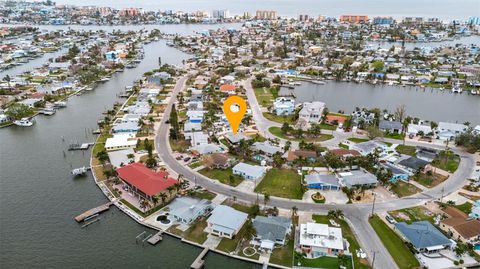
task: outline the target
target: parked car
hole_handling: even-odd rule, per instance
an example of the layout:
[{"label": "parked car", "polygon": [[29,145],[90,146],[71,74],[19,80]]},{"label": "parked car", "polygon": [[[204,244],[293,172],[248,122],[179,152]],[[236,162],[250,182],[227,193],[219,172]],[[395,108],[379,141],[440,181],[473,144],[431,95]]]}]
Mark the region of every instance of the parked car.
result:
[{"label": "parked car", "polygon": [[385,219],[391,224],[392,224],[396,223],[395,219],[388,215],[386,215]]},{"label": "parked car", "polygon": [[183,162],[187,162],[192,158],[189,157],[187,157],[183,159],[185,161]]}]

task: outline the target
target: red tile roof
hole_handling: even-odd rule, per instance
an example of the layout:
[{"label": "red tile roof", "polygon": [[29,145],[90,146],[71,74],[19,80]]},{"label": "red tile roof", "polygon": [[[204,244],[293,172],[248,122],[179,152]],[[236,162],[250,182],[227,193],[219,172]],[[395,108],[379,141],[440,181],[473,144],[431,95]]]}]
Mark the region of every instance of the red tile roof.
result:
[{"label": "red tile roof", "polygon": [[128,183],[134,186],[141,191],[147,195],[152,196],[157,194],[165,190],[169,187],[177,183],[175,179],[168,177],[169,173],[165,171],[155,172],[151,170],[144,165],[140,163],[134,163],[122,167],[117,169],[118,176],[123,180]]},{"label": "red tile roof", "polygon": [[221,86],[220,87],[220,91],[225,91],[229,92],[230,91],[234,91],[236,87],[233,85],[229,84],[225,84]]}]

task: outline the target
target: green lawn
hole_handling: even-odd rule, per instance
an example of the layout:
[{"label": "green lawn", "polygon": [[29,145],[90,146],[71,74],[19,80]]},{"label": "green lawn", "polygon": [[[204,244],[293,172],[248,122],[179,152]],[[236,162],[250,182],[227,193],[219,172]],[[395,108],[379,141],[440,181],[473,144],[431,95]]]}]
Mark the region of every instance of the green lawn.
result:
[{"label": "green lawn", "polygon": [[[353,232],[350,227],[346,221],[342,219],[334,218],[334,221],[340,225],[342,230],[342,234],[345,239],[349,242],[349,250],[353,257],[354,264],[354,268],[359,269],[364,269],[371,268],[366,259],[362,259],[358,258],[355,254],[357,250],[361,248]],[[312,218],[315,222],[325,224],[331,225],[329,221],[329,217],[326,215],[313,215]]]},{"label": "green lawn", "polygon": [[207,233],[204,232],[204,230],[207,226],[207,223],[205,219],[201,219],[194,222],[185,232],[185,239],[202,244],[207,240]]},{"label": "green lawn", "polygon": [[421,266],[418,261],[400,237],[382,221],[379,217],[375,215],[369,221],[371,225],[397,264],[400,269],[409,269]]},{"label": "green lawn", "polygon": [[438,155],[432,162],[431,164],[436,167],[449,172],[452,173],[456,171],[459,165],[460,160],[459,156],[450,151],[446,152],[447,151],[443,151],[438,154]]},{"label": "green lawn", "polygon": [[269,88],[255,88],[254,90],[257,101],[261,106],[267,107],[273,104],[274,97]]},{"label": "green lawn", "polygon": [[391,186],[391,190],[395,193],[400,197],[403,197],[412,195],[417,193],[421,191],[420,189],[413,185],[400,180],[393,184]]},{"label": "green lawn", "polygon": [[421,184],[426,187],[433,187],[441,183],[447,179],[448,177],[438,174],[432,174],[430,175],[426,173],[420,173],[419,175],[415,175],[413,178],[415,181]]},{"label": "green lawn", "polygon": [[349,149],[349,146],[345,144],[341,143],[339,145],[340,148]]},{"label": "green lawn", "polygon": [[203,162],[199,161],[195,161],[197,162],[193,162],[188,165],[190,168],[194,169],[203,165]]},{"label": "green lawn", "polygon": [[288,240],[285,245],[281,248],[276,248],[273,250],[269,261],[270,263],[282,265],[288,267],[292,267],[293,259],[294,244],[294,240]]},{"label": "green lawn", "polygon": [[404,222],[409,223],[409,224],[413,222],[426,220],[434,224],[434,214],[426,208],[422,206],[417,206],[415,207],[398,210],[391,211],[387,212],[398,222]]},{"label": "green lawn", "polygon": [[242,177],[237,175],[233,175],[232,168],[224,169],[215,169],[205,168],[197,171],[203,175],[212,179],[215,179],[219,181],[224,184],[227,184],[232,186],[236,186],[240,184],[243,180],[243,178]]},{"label": "green lawn", "polygon": [[263,116],[267,119],[275,122],[282,123],[286,122],[292,125],[293,124],[295,123],[293,115],[285,116],[280,116],[273,114],[269,112],[262,112]]},{"label": "green lawn", "polygon": [[295,199],[302,199],[303,193],[301,182],[301,176],[297,174],[296,170],[280,169],[274,169],[269,170],[265,176],[255,189],[255,192],[262,193],[266,193],[272,196],[276,196],[281,197]]},{"label": "green lawn", "polygon": [[294,141],[300,141],[305,140],[305,142],[320,142],[328,140],[333,138],[333,135],[329,134],[319,134],[321,135],[314,137],[316,138],[296,138],[287,136],[283,134],[280,127],[277,127],[273,126],[268,129],[270,133],[280,138],[289,140]]},{"label": "green lawn", "polygon": [[453,206],[455,207],[468,215],[471,211],[473,204],[468,202],[465,202],[465,203]]},{"label": "green lawn", "polygon": [[218,195],[214,193],[206,190],[204,191],[192,191],[187,194],[190,196],[195,197],[201,199],[212,200]]},{"label": "green lawn", "polygon": [[324,123],[322,123],[321,125],[320,123],[320,128],[326,130],[333,130],[333,131],[337,129],[338,126],[336,125],[332,125]]},{"label": "green lawn", "polygon": [[348,140],[355,143],[359,143],[369,141],[369,139],[363,138],[348,138]]},{"label": "green lawn", "polygon": [[238,233],[235,235],[233,239],[223,238],[222,239],[217,247],[217,249],[228,253],[232,252],[236,250],[237,246],[242,240],[242,239],[251,240],[251,238],[245,238],[246,236],[246,230],[248,223],[245,223]]},{"label": "green lawn", "polygon": [[[314,259],[308,259],[306,258],[302,259],[302,261],[300,266],[305,267],[317,268],[330,269],[336,269],[340,268],[339,259],[336,257],[324,256]],[[298,261],[295,261],[295,265],[298,265]]]},{"label": "green lawn", "polygon": [[415,146],[399,145],[396,147],[396,151],[399,153],[411,156],[416,156],[416,148]]},{"label": "green lawn", "polygon": [[174,140],[170,138],[169,137],[169,141],[172,151],[181,152],[185,152],[189,147],[189,143],[185,140],[182,139],[178,140]]},{"label": "green lawn", "polygon": [[405,134],[399,133],[384,133],[384,137],[387,138],[394,139],[403,140],[405,136]]}]

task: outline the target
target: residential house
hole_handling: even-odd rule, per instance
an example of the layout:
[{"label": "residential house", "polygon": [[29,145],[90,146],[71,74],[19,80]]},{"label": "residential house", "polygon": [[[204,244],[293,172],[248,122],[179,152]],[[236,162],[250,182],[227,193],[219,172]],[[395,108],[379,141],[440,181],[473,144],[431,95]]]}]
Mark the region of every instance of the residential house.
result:
[{"label": "residential house", "polygon": [[338,179],[337,178],[334,174],[309,174],[304,177],[304,180],[307,187],[311,189],[330,190],[340,190],[341,186]]},{"label": "residential house", "polygon": [[189,132],[193,132],[200,131],[202,130],[202,126],[201,123],[198,123],[186,122],[184,125],[183,131],[186,133]]},{"label": "residential house", "polygon": [[343,253],[346,248],[345,243],[343,239],[342,232],[341,228],[330,227],[326,224],[313,223],[309,222],[308,223],[300,225],[300,229],[299,244],[302,251],[309,258],[316,258],[324,256],[335,256]]},{"label": "residential house", "polygon": [[189,225],[194,221],[200,217],[205,215],[209,213],[214,207],[210,200],[203,199],[199,199],[191,197],[178,197],[169,204],[169,219],[180,223]]},{"label": "residential house", "polygon": [[438,154],[436,149],[429,148],[423,147],[417,147],[416,152],[416,157],[425,161],[430,162],[434,160]]},{"label": "residential house", "polygon": [[207,220],[207,226],[205,230],[210,234],[216,235],[220,237],[225,237],[231,239],[235,236],[247,220],[249,215],[247,214],[224,205],[219,205],[212,211],[211,216]]},{"label": "residential house", "polygon": [[194,123],[202,123],[203,121],[205,111],[193,110],[188,110],[186,114],[189,121],[189,122]]},{"label": "residential house", "polygon": [[266,167],[254,165],[246,164],[248,163],[242,163],[242,162],[235,165],[232,170],[234,175],[239,175],[248,180],[255,180],[255,181],[262,178],[266,173]]},{"label": "residential house", "polygon": [[385,151],[388,149],[388,145],[382,142],[371,140],[369,141],[357,143],[352,143],[349,147],[349,149],[358,151],[362,156],[366,156],[366,155],[375,153],[376,152],[380,152],[380,153]]},{"label": "residential house", "polygon": [[275,245],[283,246],[285,244],[287,235],[291,232],[292,223],[290,219],[285,217],[271,216],[266,217],[264,216],[256,216],[252,223],[256,231],[256,235],[251,244],[256,245],[263,249],[271,251],[273,250]]},{"label": "residential house", "polygon": [[339,177],[339,180],[340,184],[349,188],[359,188],[364,187],[371,188],[375,187],[378,183],[377,177],[367,171],[362,169],[363,170],[354,170],[347,172],[342,172],[338,173]]},{"label": "residential house", "polygon": [[[119,179],[123,182],[125,190],[135,196],[143,199],[152,201],[152,197],[159,195],[161,193],[167,193],[169,187],[171,187],[178,183],[178,181],[169,177],[169,173],[165,171],[155,172],[148,168],[143,163],[133,163],[116,169]],[[167,195],[171,199],[174,195]]]},{"label": "residential house", "polygon": [[140,129],[140,125],[139,127],[138,122],[130,121],[126,122],[122,122],[113,126],[112,128],[112,132],[115,133],[135,133],[139,131]]},{"label": "residential house", "polygon": [[295,111],[295,102],[293,98],[282,97],[278,97],[273,103],[273,110],[275,114],[280,116],[287,115],[292,115]]},{"label": "residential house", "polygon": [[316,151],[308,150],[290,150],[287,155],[287,161],[290,163],[300,158],[300,159],[304,159],[308,161],[309,162],[314,162],[317,160],[318,156]]},{"label": "residential house", "polygon": [[423,253],[425,252],[429,253],[433,252],[437,252],[440,250],[450,248],[456,243],[449,239],[444,235],[429,222],[427,221],[417,221],[410,224],[404,222],[394,223],[395,229],[402,238],[407,241],[411,243],[416,250]]},{"label": "residential house", "polygon": [[127,149],[131,149],[135,148],[137,144],[137,140],[133,139],[130,139],[130,137],[125,135],[121,135],[119,136],[115,136],[111,138],[107,138],[106,142],[105,143],[105,148],[107,151],[111,151]]},{"label": "residential house", "polygon": [[208,144],[209,142],[209,136],[206,134],[200,131],[195,131],[197,132],[185,133],[185,139],[190,141],[192,147],[195,147],[201,145]]},{"label": "residential house", "polygon": [[226,169],[231,166],[229,157],[227,154],[219,153],[215,153],[208,156],[211,158],[211,163],[209,166],[210,168],[221,169]]},{"label": "residential house", "polygon": [[450,217],[441,221],[440,224],[440,228],[444,230],[450,234],[453,239],[461,241],[465,243],[473,243],[480,240],[480,220],[468,217],[468,215],[456,208],[450,206],[443,210]]},{"label": "residential house", "polygon": [[248,136],[246,136],[242,133],[233,134],[232,132],[227,132],[224,136],[224,138],[228,140],[231,144],[236,144],[240,142],[242,140],[248,140],[252,139]]},{"label": "residential house", "polygon": [[389,180],[390,183],[396,183],[398,180],[407,181],[409,180],[410,173],[407,171],[389,163],[386,163],[382,165],[382,167],[392,172],[392,176]]},{"label": "residential house", "polygon": [[419,169],[423,169],[429,162],[412,156],[402,160],[397,164],[406,169],[411,173],[413,174],[417,172]]},{"label": "residential house", "polygon": [[202,155],[217,153],[220,153],[224,151],[221,147],[215,144],[208,143],[206,144],[202,144],[191,147],[190,150],[192,153],[192,154],[197,156]]},{"label": "residential house", "polygon": [[253,143],[252,148],[255,151],[265,155],[269,157],[272,157],[274,154],[279,153],[283,153],[283,151],[281,147],[275,146],[266,141],[264,142],[257,142]]},{"label": "residential house", "polygon": [[302,104],[302,108],[299,113],[299,117],[298,121],[300,122],[311,123],[317,123],[321,122],[323,114],[323,112],[326,106],[326,104],[322,102],[316,101],[312,102],[305,102]]},{"label": "residential house", "polygon": [[234,85],[230,84],[224,84],[220,86],[220,89],[219,87],[220,92],[225,93],[231,95],[235,94],[236,87]]},{"label": "residential house", "polygon": [[468,126],[463,124],[444,122],[439,122],[435,132],[437,139],[444,140],[451,140],[456,137],[456,136],[465,132],[468,128]]},{"label": "residential house", "polygon": [[379,129],[383,131],[387,131],[391,133],[400,133],[402,130],[402,123],[397,121],[393,121],[381,120],[379,123]]},{"label": "residential house", "polygon": [[334,149],[330,150],[330,154],[331,153],[344,159],[348,157],[356,157],[361,155],[358,151],[354,150],[339,148],[341,149]]},{"label": "residential house", "polygon": [[407,128],[407,132],[409,136],[410,135],[417,136],[419,133],[425,135],[432,133],[432,130],[430,126],[429,125],[413,124],[409,124]]}]

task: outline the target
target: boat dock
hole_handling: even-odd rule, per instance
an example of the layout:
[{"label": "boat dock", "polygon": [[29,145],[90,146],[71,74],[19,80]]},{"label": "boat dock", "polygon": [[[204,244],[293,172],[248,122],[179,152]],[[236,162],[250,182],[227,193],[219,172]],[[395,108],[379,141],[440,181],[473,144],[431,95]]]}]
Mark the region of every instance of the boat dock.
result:
[{"label": "boat dock", "polygon": [[97,214],[98,216],[98,214],[108,210],[113,203],[114,202],[110,202],[100,206],[90,209],[79,215],[74,218],[77,222],[81,222],[90,217]]},{"label": "boat dock", "polygon": [[73,143],[75,144],[70,144],[68,148],[69,151],[78,150],[85,150],[89,149],[90,146],[95,144],[93,143],[81,143],[83,144]]},{"label": "boat dock", "polygon": [[209,250],[209,248],[204,248],[204,249],[195,260],[191,265],[191,268],[194,269],[200,269],[204,266],[205,260],[204,262],[204,257],[205,257]]},{"label": "boat dock", "polygon": [[162,233],[163,235],[163,231],[159,231],[148,239],[147,242],[151,244],[151,245],[155,245],[159,242],[163,240]]}]

